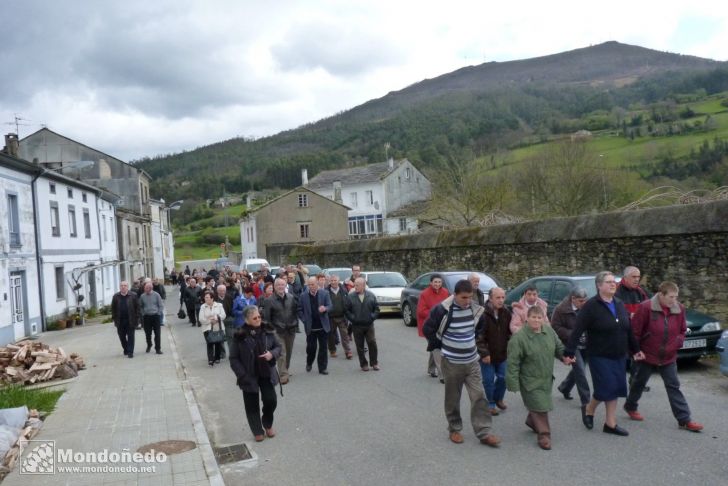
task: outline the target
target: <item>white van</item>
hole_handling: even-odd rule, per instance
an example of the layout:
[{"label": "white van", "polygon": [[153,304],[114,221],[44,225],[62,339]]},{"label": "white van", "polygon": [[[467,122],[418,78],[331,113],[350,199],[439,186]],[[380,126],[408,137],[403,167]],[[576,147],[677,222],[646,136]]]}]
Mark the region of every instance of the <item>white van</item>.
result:
[{"label": "white van", "polygon": [[255,272],[259,272],[262,268],[264,266],[270,269],[270,264],[266,259],[255,258],[251,259],[246,259],[240,266],[240,271],[244,270],[244,269],[251,273]]}]

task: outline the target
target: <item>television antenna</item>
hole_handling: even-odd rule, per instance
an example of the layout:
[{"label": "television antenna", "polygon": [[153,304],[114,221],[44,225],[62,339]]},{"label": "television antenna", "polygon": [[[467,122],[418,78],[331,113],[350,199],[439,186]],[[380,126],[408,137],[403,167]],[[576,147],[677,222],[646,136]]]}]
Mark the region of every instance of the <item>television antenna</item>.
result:
[{"label": "television antenna", "polygon": [[14,125],[16,130],[15,129],[15,133],[20,139],[19,128],[21,126],[30,126],[30,124],[28,123],[20,123],[23,122],[31,121],[31,120],[23,118],[18,113],[14,113],[13,115],[14,120],[11,122],[6,122],[3,124],[8,125]]}]

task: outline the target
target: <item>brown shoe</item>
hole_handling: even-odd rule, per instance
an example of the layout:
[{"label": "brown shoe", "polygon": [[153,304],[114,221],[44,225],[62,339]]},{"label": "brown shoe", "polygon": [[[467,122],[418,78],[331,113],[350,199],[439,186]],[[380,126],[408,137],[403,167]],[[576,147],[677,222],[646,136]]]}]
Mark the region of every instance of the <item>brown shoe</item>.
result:
[{"label": "brown shoe", "polygon": [[255,441],[258,442],[262,442],[264,440],[265,436],[263,435],[255,435]]},{"label": "brown shoe", "polygon": [[364,366],[362,366],[361,369],[362,371],[367,372],[369,371],[369,367],[366,365]]},{"label": "brown shoe", "polygon": [[280,379],[280,383],[283,385],[288,384],[289,380],[289,378],[287,377],[283,377]]},{"label": "brown shoe", "polygon": [[499,414],[499,413],[498,409],[494,407],[489,409],[489,413],[493,416],[498,416]]},{"label": "brown shoe", "polygon": [[351,353],[346,353],[346,358],[347,360],[351,360],[353,358],[353,354]]},{"label": "brown shoe", "polygon": [[455,431],[454,431],[450,433],[449,438],[453,443],[460,444],[464,442],[464,438],[463,437],[459,432]]},{"label": "brown shoe", "polygon": [[550,433],[539,433],[538,435],[538,439],[537,441],[540,448],[546,450],[551,450],[551,448]]},{"label": "brown shoe", "polygon": [[271,438],[275,437],[276,433],[272,427],[270,428],[265,429],[265,433],[267,437]]},{"label": "brown shoe", "polygon": [[488,434],[480,439],[481,444],[486,445],[490,447],[497,447],[501,444],[501,439],[499,437],[492,434]]},{"label": "brown shoe", "polygon": [[497,407],[502,410],[506,410],[507,408],[506,404],[501,400],[502,401],[497,401],[496,404]]},{"label": "brown shoe", "polygon": [[336,352],[331,352],[330,355],[331,358],[336,358],[338,356]]}]

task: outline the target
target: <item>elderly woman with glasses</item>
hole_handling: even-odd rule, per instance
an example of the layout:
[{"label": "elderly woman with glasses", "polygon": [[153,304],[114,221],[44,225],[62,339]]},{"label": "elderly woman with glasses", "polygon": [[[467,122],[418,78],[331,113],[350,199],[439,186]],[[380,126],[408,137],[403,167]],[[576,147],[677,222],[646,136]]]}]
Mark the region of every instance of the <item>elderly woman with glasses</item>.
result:
[{"label": "elderly woman with glasses", "polygon": [[627,397],[626,370],[626,360],[629,354],[637,361],[644,359],[644,355],[640,350],[631,328],[629,314],[621,300],[614,298],[617,287],[615,276],[611,272],[603,271],[596,274],[595,281],[598,292],[582,306],[576,317],[576,327],[569,337],[564,355],[573,359],[584,331],[588,334],[586,348],[593,385],[593,392],[591,400],[584,409],[582,418],[585,426],[589,429],[593,429],[593,419],[596,408],[601,402],[605,402],[606,416],[602,432],[620,436],[628,436],[628,432],[617,425],[616,418],[617,401],[619,397]]},{"label": "elderly woman with glasses", "polygon": [[[272,438],[276,435],[273,426],[274,411],[277,405],[277,398],[275,387],[278,382],[276,362],[281,353],[281,346],[273,333],[265,330],[261,325],[262,321],[260,313],[257,307],[252,304],[243,309],[244,325],[234,334],[229,359],[231,367],[237,378],[237,383],[243,393],[245,412],[249,426],[257,442],[263,441],[266,436]],[[262,399],[263,404],[261,417],[260,403]]]}]

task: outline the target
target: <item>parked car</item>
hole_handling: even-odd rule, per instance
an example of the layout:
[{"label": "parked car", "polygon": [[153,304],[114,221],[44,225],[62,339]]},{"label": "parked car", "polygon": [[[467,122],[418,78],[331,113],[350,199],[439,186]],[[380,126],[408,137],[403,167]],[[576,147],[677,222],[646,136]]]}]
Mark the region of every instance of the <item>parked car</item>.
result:
[{"label": "parked car", "polygon": [[308,264],[304,263],[303,266],[308,269],[308,275],[311,276],[315,276],[321,273],[323,273],[323,271],[321,267],[315,264]]},{"label": "parked car", "polygon": [[347,279],[351,277],[352,273],[351,268],[343,267],[334,267],[330,268],[323,269],[323,273],[328,276],[334,275],[338,276],[340,281],[343,282]]},{"label": "parked car", "polygon": [[[597,294],[594,275],[568,276],[556,275],[536,277],[527,280],[508,292],[506,296],[506,304],[510,305],[520,299],[526,287],[533,286],[537,288],[539,296],[548,304],[549,317],[556,306],[570,293],[571,289],[577,286],[584,288],[590,298]],[[686,309],[686,318],[688,330],[682,349],[678,351],[678,359],[684,362],[689,361],[695,361],[704,355],[715,353],[716,344],[721,334],[721,325],[718,319],[694,310]]]},{"label": "parked car", "polygon": [[241,271],[245,269],[246,270],[251,273],[260,271],[260,270],[264,265],[270,268],[270,265],[266,259],[253,258],[255,259],[248,259],[244,260],[239,269]]},{"label": "parked car", "polygon": [[400,313],[400,297],[403,289],[407,286],[407,282],[405,278],[402,274],[397,272],[375,271],[362,272],[362,276],[366,279],[367,287],[377,298],[380,309],[380,313]]},{"label": "parked car", "polygon": [[722,332],[721,336],[716,345],[716,350],[719,356],[720,360],[720,365],[719,365],[721,373],[728,376],[728,329]]},{"label": "parked car", "polygon": [[440,274],[443,278],[443,286],[452,294],[456,283],[460,280],[467,279],[471,273],[477,273],[480,277],[480,282],[479,287],[485,294],[493,287],[498,285],[495,279],[489,275],[480,272],[462,271],[428,272],[418,277],[402,290],[400,301],[402,315],[405,326],[412,327],[417,326],[416,311],[420,293],[430,284],[430,278],[432,274]]}]

